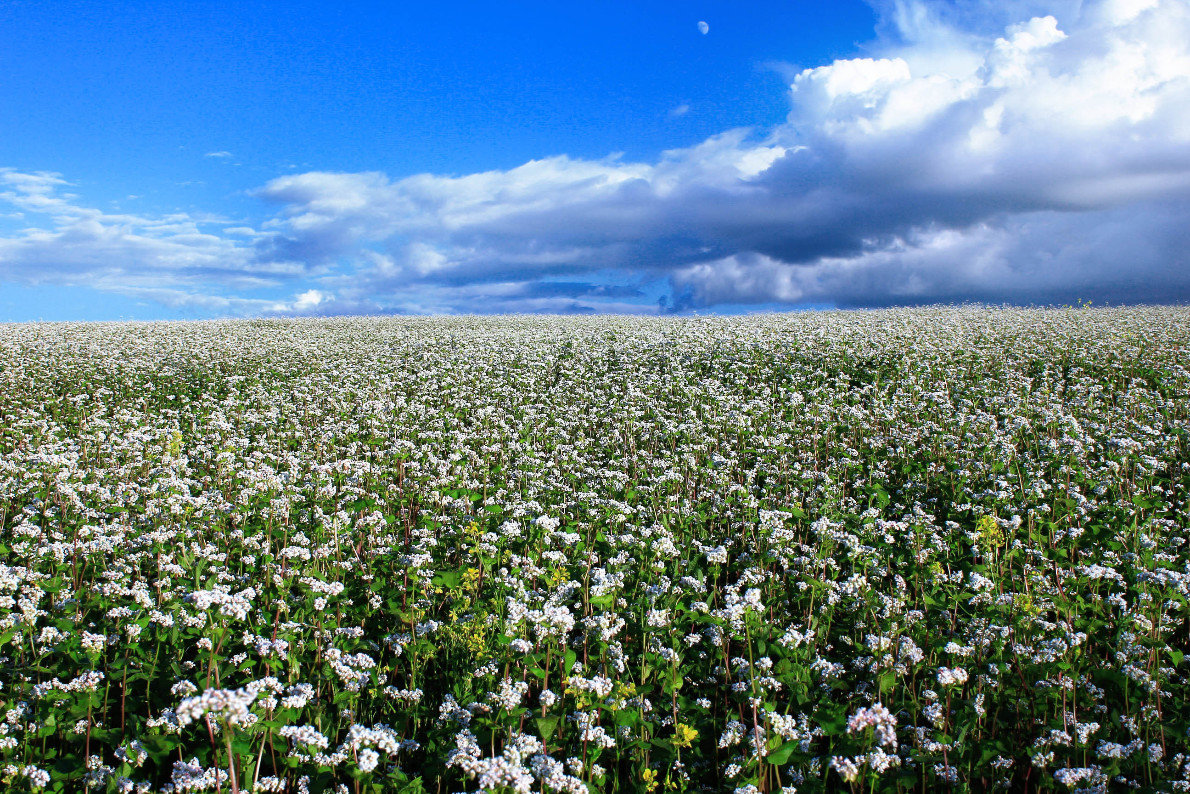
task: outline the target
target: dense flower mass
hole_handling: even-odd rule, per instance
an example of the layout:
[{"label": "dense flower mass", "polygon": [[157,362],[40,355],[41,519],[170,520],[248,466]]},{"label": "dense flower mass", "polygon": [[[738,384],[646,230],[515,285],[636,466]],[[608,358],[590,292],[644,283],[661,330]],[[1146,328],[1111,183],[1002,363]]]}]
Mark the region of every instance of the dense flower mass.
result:
[{"label": "dense flower mass", "polygon": [[1190,311],[1180,308],[1007,310],[972,307],[707,319],[575,318],[356,319],[149,324],[0,325],[0,779],[18,791],[759,791],[993,789],[1190,791],[1190,544]]}]

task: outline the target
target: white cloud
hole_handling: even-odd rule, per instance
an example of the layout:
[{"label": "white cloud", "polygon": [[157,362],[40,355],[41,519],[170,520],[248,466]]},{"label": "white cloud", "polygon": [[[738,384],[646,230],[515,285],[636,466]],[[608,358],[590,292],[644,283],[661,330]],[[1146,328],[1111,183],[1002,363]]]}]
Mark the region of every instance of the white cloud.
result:
[{"label": "white cloud", "polygon": [[324,293],[312,289],[298,295],[293,304],[294,309],[298,311],[302,311],[310,309],[317,306],[325,301],[327,297]]},{"label": "white cloud", "polygon": [[231,152],[225,151],[212,151],[214,152],[209,152],[204,155],[205,157],[222,159],[231,158],[234,156]]},{"label": "white cloud", "polygon": [[[1128,9],[1017,2],[1018,10],[1059,12],[1012,20],[993,31],[988,20],[1003,21],[1003,8],[971,1],[965,5],[976,25],[964,30],[948,4],[898,2],[891,9],[899,32],[870,48],[881,57],[845,59],[799,72],[792,81],[789,120],[766,132],[730,131],[648,163],[548,158],[512,169],[457,177],[421,175],[393,182],[378,174],[307,174],[273,180],[259,195],[285,205],[277,229],[297,257],[339,256],[362,245],[384,248],[387,264],[383,271],[362,258],[357,281],[374,283],[379,295],[401,283],[467,284],[576,275],[612,267],[625,279],[668,278],[677,303],[836,301],[846,303],[994,298],[1030,302],[1081,290],[1148,300],[1190,297],[1169,250],[1190,194],[1190,12],[1174,0],[1129,5]],[[1101,251],[1152,253],[1128,258],[1131,272],[1144,273],[1148,289],[1123,284],[1081,239],[1099,238]],[[1156,235],[1158,245],[1140,245],[1141,235]],[[1156,213],[1169,223],[1146,223]]]},{"label": "white cloud", "polygon": [[0,264],[34,279],[53,261],[62,273],[161,287],[197,293],[201,273],[278,285],[302,275],[318,279],[258,311],[333,313],[339,311],[655,310],[659,291],[676,307],[804,301],[860,305],[947,300],[1067,301],[1077,296],[1117,301],[1190,299],[1185,256],[1190,225],[1190,7],[1181,0],[874,0],[881,16],[878,38],[857,57],[792,73],[789,118],[769,130],[730,130],[646,162],[547,157],[514,168],[456,176],[310,172],[274,178],[256,193],[277,212],[261,225],[217,230],[186,216],[162,218],[105,215],[81,206],[59,174],[0,172],[0,200],[51,221],[0,242]]},{"label": "white cloud", "polygon": [[59,192],[70,184],[58,174],[0,169],[0,202],[20,208],[31,225],[16,233],[0,237],[0,280],[23,284],[81,285],[154,300],[169,306],[190,306],[209,311],[264,309],[267,304],[235,297],[237,291],[279,286],[307,272],[301,263],[259,257],[251,245],[228,238],[228,225],[218,219],[178,213],[155,216],[105,212],[83,205],[75,194]]},{"label": "white cloud", "polygon": [[1158,0],[1109,0],[1103,4],[1103,14],[1108,23],[1117,25],[1130,22],[1143,13],[1158,6]]},{"label": "white cloud", "polygon": [[5,201],[20,209],[35,212],[53,212],[71,214],[75,211],[69,200],[76,197],[71,194],[57,195],[58,187],[71,185],[58,174],[50,172],[23,173],[10,168],[0,168],[0,184],[4,189],[0,191],[0,200]]}]

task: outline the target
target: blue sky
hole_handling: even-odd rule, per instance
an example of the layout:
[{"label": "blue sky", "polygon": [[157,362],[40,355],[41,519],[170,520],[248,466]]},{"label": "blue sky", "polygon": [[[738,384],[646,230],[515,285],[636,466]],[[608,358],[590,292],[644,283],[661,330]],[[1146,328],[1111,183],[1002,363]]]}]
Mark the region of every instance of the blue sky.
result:
[{"label": "blue sky", "polygon": [[868,306],[973,300],[1013,303],[1183,301],[1190,293],[1190,11],[1182,0],[877,0],[865,2],[638,2],[616,3],[267,4],[257,3],[5,3],[0,16],[0,321],[366,313],[739,311],[804,306]]}]

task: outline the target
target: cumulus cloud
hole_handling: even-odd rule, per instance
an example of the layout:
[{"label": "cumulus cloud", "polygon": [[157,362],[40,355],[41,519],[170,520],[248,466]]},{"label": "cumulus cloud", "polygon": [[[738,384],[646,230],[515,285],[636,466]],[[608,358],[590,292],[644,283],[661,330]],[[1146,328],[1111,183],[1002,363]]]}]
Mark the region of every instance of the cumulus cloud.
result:
[{"label": "cumulus cloud", "polygon": [[315,308],[326,300],[326,296],[320,291],[311,289],[298,295],[294,302],[294,309],[300,311]]},{"label": "cumulus cloud", "polygon": [[275,311],[656,311],[726,304],[831,303],[848,306],[971,300],[1049,303],[1089,298],[1119,302],[1189,300],[1190,156],[1190,8],[1181,0],[873,0],[880,16],[877,39],[856,56],[791,74],[788,118],[773,128],[728,131],[646,162],[547,157],[511,169],[453,176],[310,172],[276,178],[256,192],[274,213],[259,227],[201,233],[193,221],[129,221],[82,215],[58,175],[5,173],[3,198],[20,210],[56,217],[54,227],[0,242],[0,261],[31,262],[29,250],[42,243],[79,261],[106,232],[154,268],[201,271],[218,257],[230,273],[266,279],[268,268],[303,268],[320,274],[317,288],[274,304]]},{"label": "cumulus cloud", "polygon": [[453,177],[422,175],[392,181],[381,174],[304,174],[274,179],[258,195],[281,206],[273,227],[284,256],[305,260],[331,259],[369,248],[352,280],[375,295],[416,284],[442,287],[513,281],[518,283],[611,270],[625,283],[666,282],[675,307],[806,301],[861,305],[964,299],[1047,303],[1074,295],[1118,301],[1188,299],[1184,230],[1190,222],[1190,9],[1175,0],[1109,0],[1091,3],[894,2],[881,7],[885,36],[868,50],[876,57],[845,59],[799,72],[791,82],[789,118],[771,130],[732,130],[648,163],[554,157],[499,171]]}]

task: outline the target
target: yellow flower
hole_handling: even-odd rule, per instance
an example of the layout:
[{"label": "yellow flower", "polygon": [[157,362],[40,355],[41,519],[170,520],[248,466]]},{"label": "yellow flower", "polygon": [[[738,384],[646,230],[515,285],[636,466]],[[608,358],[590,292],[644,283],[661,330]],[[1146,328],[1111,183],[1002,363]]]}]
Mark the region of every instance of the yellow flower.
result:
[{"label": "yellow flower", "polygon": [[978,545],[986,551],[991,551],[1005,544],[1006,536],[993,516],[983,515],[977,520],[976,529],[978,536]]},{"label": "yellow flower", "polygon": [[656,770],[647,768],[641,772],[642,781],[644,782],[646,792],[652,792],[657,788],[658,784],[657,780],[658,774]]},{"label": "yellow flower", "polygon": [[699,733],[697,730],[683,723],[678,723],[675,727],[675,733],[672,740],[675,745],[680,748],[687,748],[691,747],[693,741],[698,737]]},{"label": "yellow flower", "polygon": [[1016,593],[1013,597],[1013,603],[1015,607],[1026,614],[1035,615],[1040,614],[1040,611],[1033,601],[1030,595],[1026,593]]},{"label": "yellow flower", "polygon": [[467,647],[473,654],[477,654],[486,647],[486,631],[484,627],[477,624],[473,624],[466,629],[464,633],[464,641]]}]

